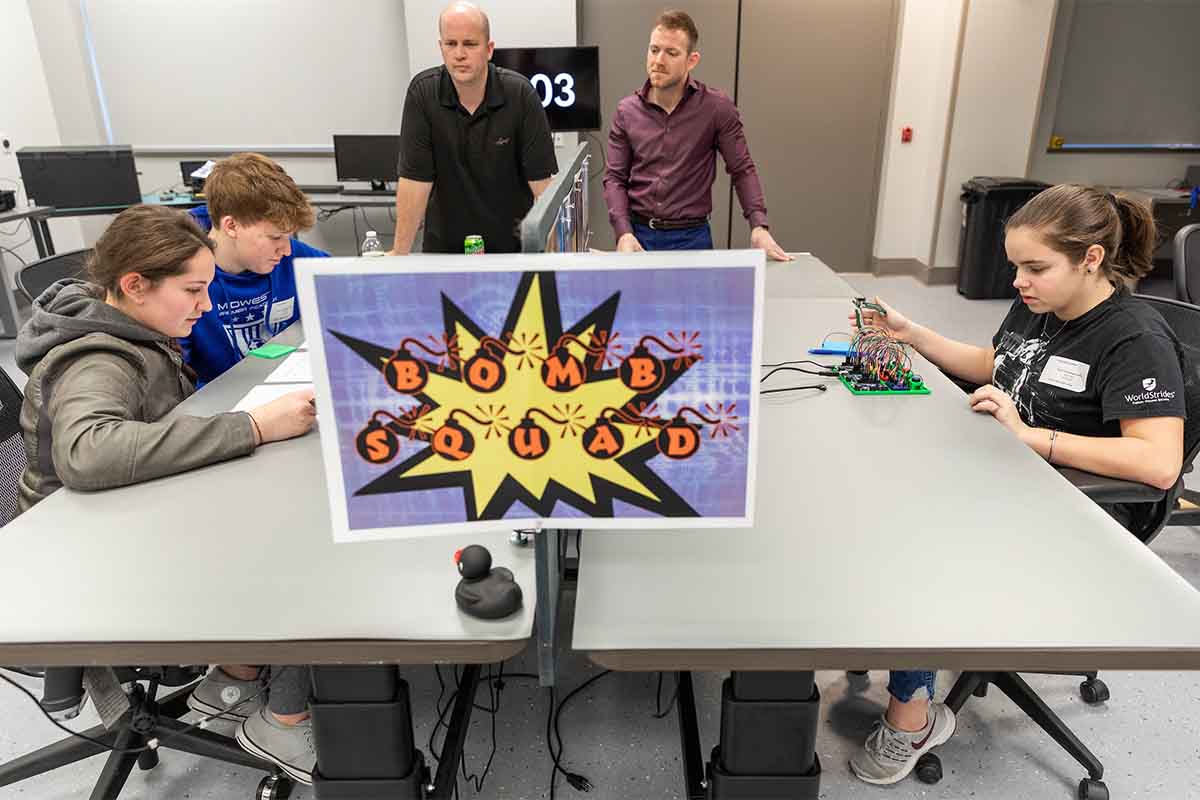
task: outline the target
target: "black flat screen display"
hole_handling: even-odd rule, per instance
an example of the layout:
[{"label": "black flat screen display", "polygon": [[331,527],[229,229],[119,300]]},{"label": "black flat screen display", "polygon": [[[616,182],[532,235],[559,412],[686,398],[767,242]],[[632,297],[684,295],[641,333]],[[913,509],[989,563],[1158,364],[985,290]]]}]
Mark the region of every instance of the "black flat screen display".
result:
[{"label": "black flat screen display", "polygon": [[499,48],[494,50],[492,61],[497,65],[517,72],[528,78],[542,101],[552,131],[583,131],[600,129],[600,102],[598,46],[583,47]]},{"label": "black flat screen display", "polygon": [[333,134],[333,141],[337,181],[363,181],[384,182],[397,180],[401,139],[400,135],[388,134],[371,134],[363,135]]}]

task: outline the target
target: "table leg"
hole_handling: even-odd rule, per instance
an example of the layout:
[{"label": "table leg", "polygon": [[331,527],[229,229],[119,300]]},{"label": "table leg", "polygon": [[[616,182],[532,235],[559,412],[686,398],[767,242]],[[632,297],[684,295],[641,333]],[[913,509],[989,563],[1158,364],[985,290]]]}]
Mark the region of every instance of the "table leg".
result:
[{"label": "table leg", "polygon": [[317,755],[317,767],[314,771],[314,794],[321,800],[358,800],[371,797],[386,797],[398,800],[420,800],[425,797],[427,775],[422,754],[415,746],[407,683],[399,677],[396,666],[324,666],[312,668],[313,699],[311,704],[314,741]]},{"label": "table leg", "polygon": [[536,595],[535,627],[536,631],[539,685],[543,687],[556,686],[557,624],[557,613],[560,585],[559,562],[559,530],[539,530],[534,534]]},{"label": "table leg", "polygon": [[687,800],[704,800],[708,794],[704,771],[704,762],[701,754],[692,675],[689,671],[676,672],[677,689],[676,704],[680,730],[682,757]]},{"label": "table leg", "polygon": [[448,800],[454,795],[458,768],[468,730],[480,673],[479,665],[465,665],[458,680],[457,697],[449,720],[434,782],[430,784],[423,754],[415,746],[407,684],[393,666],[337,666],[312,668],[313,691],[312,712],[314,739],[318,764],[314,776],[314,795],[321,800],[361,800],[384,797],[396,800]]},{"label": "table leg", "polygon": [[43,218],[30,218],[30,227],[31,231],[39,258],[45,258],[56,253],[55,251],[47,219]]},{"label": "table leg", "polygon": [[439,760],[434,784],[428,800],[449,800],[454,795],[457,780],[456,775],[460,762],[465,741],[467,735],[477,687],[480,679],[480,667],[476,665],[466,665],[458,681],[458,692]]},{"label": "table leg", "polygon": [[814,800],[819,796],[820,766],[815,750],[819,713],[819,692],[815,686],[813,672],[735,672],[723,683],[720,744],[713,749],[706,775],[710,800],[745,800],[768,797]]}]

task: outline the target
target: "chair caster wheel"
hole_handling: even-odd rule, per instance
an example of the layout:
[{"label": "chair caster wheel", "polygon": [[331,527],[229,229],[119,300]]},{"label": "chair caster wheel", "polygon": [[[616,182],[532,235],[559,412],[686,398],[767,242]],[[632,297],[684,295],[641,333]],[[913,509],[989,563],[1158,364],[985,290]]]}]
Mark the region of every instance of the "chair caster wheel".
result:
[{"label": "chair caster wheel", "polygon": [[943,769],[940,759],[936,754],[930,753],[926,753],[919,758],[915,770],[916,776],[922,783],[929,784],[936,784],[943,778]]},{"label": "chair caster wheel", "polygon": [[1079,687],[1081,699],[1087,704],[1092,705],[1098,704],[1106,701],[1110,699],[1110,693],[1106,684],[1099,678],[1084,680]]},{"label": "chair caster wheel", "polygon": [[152,750],[145,750],[138,755],[137,764],[142,771],[147,771],[152,769],[159,765],[159,757],[156,751]]},{"label": "chair caster wheel", "polygon": [[256,790],[255,800],[285,800],[290,796],[293,786],[291,779],[281,773],[274,773],[263,778]]},{"label": "chair caster wheel", "polygon": [[1078,795],[1079,800],[1109,800],[1109,792],[1105,783],[1101,781],[1088,778],[1080,780],[1078,788]]}]

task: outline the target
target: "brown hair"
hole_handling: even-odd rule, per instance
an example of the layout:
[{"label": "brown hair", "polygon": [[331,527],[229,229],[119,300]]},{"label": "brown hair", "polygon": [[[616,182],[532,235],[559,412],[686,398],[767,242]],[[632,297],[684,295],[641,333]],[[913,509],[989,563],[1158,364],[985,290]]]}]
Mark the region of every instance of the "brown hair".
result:
[{"label": "brown hair", "polygon": [[243,225],[267,221],[288,234],[312,227],[315,221],[315,214],[306,197],[283,168],[269,158],[256,153],[239,153],[216,164],[205,181],[204,189],[213,226],[218,229],[222,219],[228,215]]},{"label": "brown hair", "polygon": [[184,263],[203,249],[213,250],[213,245],[202,229],[187,213],[159,206],[137,205],[119,213],[97,242],[86,266],[88,278],[113,295],[120,297],[119,279],[127,273],[138,273],[155,285],[165,278],[185,272]]},{"label": "brown hair", "polygon": [[1111,193],[1083,185],[1061,184],[1047,189],[1035,196],[1008,220],[1005,227],[1006,232],[1019,227],[1028,227],[1038,232],[1049,247],[1063,254],[1076,264],[1082,262],[1089,247],[1098,244],[1104,248],[1105,254],[1100,270],[1109,281],[1119,287],[1126,281],[1143,277],[1153,269],[1152,256],[1156,241],[1156,228],[1152,215],[1146,206],[1124,195]]},{"label": "brown hair", "polygon": [[694,51],[699,39],[699,33],[696,24],[688,13],[679,9],[666,9],[659,14],[655,22],[655,27],[661,27],[667,30],[682,30],[688,35],[688,53]]}]

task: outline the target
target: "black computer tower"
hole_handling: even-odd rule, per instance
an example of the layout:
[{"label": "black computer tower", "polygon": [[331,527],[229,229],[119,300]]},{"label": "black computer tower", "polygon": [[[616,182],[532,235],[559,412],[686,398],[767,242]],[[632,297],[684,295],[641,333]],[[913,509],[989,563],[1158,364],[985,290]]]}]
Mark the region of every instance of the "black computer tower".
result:
[{"label": "black computer tower", "polygon": [[87,146],[23,147],[16,153],[27,199],[32,203],[64,209],[116,206],[122,207],[141,203],[141,196],[131,147],[127,145]]}]

